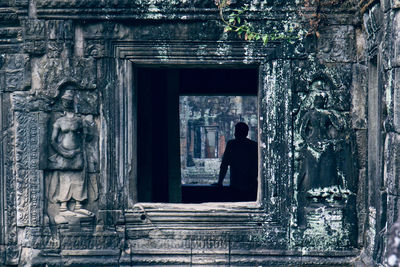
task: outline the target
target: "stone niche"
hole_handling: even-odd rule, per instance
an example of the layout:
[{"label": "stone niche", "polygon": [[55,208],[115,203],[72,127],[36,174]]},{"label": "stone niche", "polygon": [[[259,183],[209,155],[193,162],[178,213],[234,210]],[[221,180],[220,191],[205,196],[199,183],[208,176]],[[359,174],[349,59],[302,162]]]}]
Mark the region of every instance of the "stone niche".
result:
[{"label": "stone niche", "polygon": [[[325,29],[330,34],[317,42],[307,39],[290,42],[279,40],[269,42],[247,41],[225,32],[214,1],[58,1],[38,0],[28,5],[28,1],[14,1],[22,38],[17,39],[2,59],[1,77],[12,77],[1,94],[2,107],[1,125],[3,133],[2,160],[2,192],[0,246],[1,264],[27,266],[105,266],[219,264],[223,265],[308,266],[315,264],[330,266],[349,266],[358,254],[356,208],[358,165],[354,131],[351,125],[352,64],[351,57],[355,42],[346,33],[354,32],[353,19],[341,18],[344,25]],[[253,115],[238,115],[252,127],[251,133],[258,141],[258,192],[256,201],[244,202],[182,203],[180,131],[192,131],[179,127],[179,95],[214,95],[219,94],[238,96],[252,95],[254,99],[247,103]],[[288,1],[286,8],[277,1],[247,1],[251,6],[249,15],[257,30],[284,29],[288,19],[298,21],[295,1]],[[202,76],[196,80],[203,85],[181,87],[188,72]],[[209,74],[223,70],[223,74],[238,72],[235,78]],[[195,120],[216,122],[199,113]],[[336,46],[339,37],[344,40],[340,44],[343,54],[338,54]],[[225,129],[227,138],[232,138],[232,129]],[[232,0],[232,9],[240,5]],[[213,150],[214,156],[223,152]],[[223,92],[231,87],[234,92]]]}]

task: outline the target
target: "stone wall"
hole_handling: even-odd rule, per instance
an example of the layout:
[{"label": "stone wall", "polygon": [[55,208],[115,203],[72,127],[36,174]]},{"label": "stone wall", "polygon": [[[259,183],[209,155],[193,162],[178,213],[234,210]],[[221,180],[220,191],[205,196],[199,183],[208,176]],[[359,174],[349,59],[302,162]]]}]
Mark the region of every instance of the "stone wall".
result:
[{"label": "stone wall", "polygon": [[[163,1],[35,0],[0,0],[0,126],[2,133],[0,153],[1,184],[0,215],[0,265],[39,266],[110,266],[200,264],[302,266],[349,266],[363,262],[368,266],[384,262],[387,254],[386,232],[397,219],[398,194],[397,169],[397,76],[398,3],[394,1],[361,1],[360,6],[354,1],[232,1],[225,15],[245,4],[250,5],[244,16],[256,31],[268,32],[273,36],[295,26],[297,38],[290,40],[273,38],[266,44],[256,40],[249,41],[233,32],[226,32],[215,1],[185,0]],[[181,179],[175,175],[180,162],[168,157],[169,174],[164,184],[170,203],[138,203],[139,190],[152,190],[138,185],[145,177],[139,177],[138,131],[138,93],[143,93],[138,68],[172,69],[188,67],[202,69],[222,67],[233,69],[254,68],[258,74],[258,96],[253,108],[258,116],[249,115],[248,122],[257,132],[259,143],[259,189],[257,202],[181,204],[178,195]],[[174,136],[179,124],[167,125],[167,154],[179,150],[179,136]],[[178,110],[179,105],[169,94],[165,95],[168,116]],[[166,76],[165,88],[173,90],[174,83]],[[147,77],[153,82],[162,77]]]},{"label": "stone wall", "polygon": [[369,264],[385,263],[389,266],[398,266],[399,262],[395,256],[398,245],[393,243],[397,227],[392,225],[398,220],[398,176],[397,171],[398,165],[397,161],[398,155],[397,148],[398,130],[398,106],[397,101],[398,89],[398,78],[396,74],[398,70],[398,10],[399,6],[396,1],[374,1],[370,3],[362,2],[361,4],[363,19],[363,26],[365,30],[364,57],[359,61],[365,70],[368,96],[368,136],[367,179],[363,180],[367,183],[366,190],[369,193],[364,195],[365,217],[365,249],[362,255]]}]

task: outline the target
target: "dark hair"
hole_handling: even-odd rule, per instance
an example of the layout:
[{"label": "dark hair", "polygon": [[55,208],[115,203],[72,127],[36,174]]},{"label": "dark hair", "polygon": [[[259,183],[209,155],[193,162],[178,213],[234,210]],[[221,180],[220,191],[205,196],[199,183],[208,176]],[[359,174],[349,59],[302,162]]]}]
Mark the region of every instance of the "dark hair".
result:
[{"label": "dark hair", "polygon": [[243,137],[241,138],[247,137],[249,129],[248,125],[247,124],[243,122],[240,122],[235,125],[235,137]]}]

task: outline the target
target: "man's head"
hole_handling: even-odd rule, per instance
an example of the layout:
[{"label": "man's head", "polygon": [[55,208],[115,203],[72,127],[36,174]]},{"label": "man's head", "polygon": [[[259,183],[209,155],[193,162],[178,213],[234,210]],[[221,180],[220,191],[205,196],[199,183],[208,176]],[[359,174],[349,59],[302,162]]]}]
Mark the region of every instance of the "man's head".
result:
[{"label": "man's head", "polygon": [[240,122],[235,125],[235,138],[246,138],[248,134],[249,128],[247,124],[243,122]]}]

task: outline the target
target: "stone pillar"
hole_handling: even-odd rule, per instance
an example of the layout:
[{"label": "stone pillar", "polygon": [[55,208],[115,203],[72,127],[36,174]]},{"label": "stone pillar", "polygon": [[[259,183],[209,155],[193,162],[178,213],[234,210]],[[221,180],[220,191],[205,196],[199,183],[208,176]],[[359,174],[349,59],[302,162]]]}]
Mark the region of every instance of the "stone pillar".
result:
[{"label": "stone pillar", "polygon": [[386,218],[388,227],[386,235],[387,235],[386,262],[388,266],[400,266],[400,247],[398,243],[400,227],[400,215],[398,211],[400,207],[400,198],[399,200],[400,188],[399,184],[400,178],[400,174],[399,170],[400,166],[400,77],[400,13],[398,1],[393,1],[391,8],[387,13],[387,19],[391,18],[393,22],[388,20],[384,41],[384,53],[387,67],[385,84],[386,92],[386,103],[388,114],[384,124],[386,133],[384,152],[384,188],[386,188],[387,198]]}]

